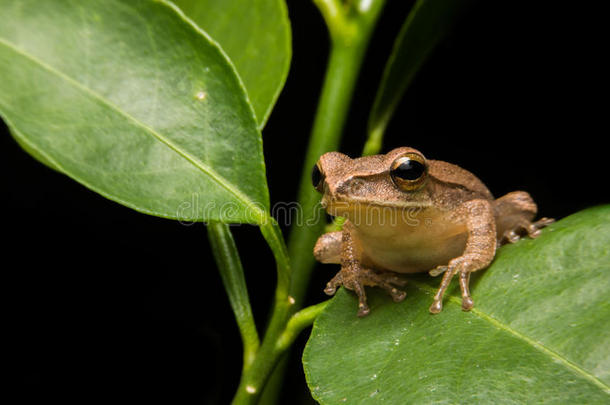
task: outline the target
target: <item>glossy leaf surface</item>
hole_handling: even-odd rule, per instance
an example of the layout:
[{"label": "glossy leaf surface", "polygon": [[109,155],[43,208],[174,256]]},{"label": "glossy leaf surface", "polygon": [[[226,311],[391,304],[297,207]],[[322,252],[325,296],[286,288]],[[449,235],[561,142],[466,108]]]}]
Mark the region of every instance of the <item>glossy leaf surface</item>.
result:
[{"label": "glossy leaf surface", "polygon": [[290,25],[284,0],[175,0],[175,4],[202,29],[217,41],[232,61],[244,83],[261,128],[263,127],[286,80],[291,59],[291,38]]},{"label": "glossy leaf surface", "polygon": [[441,313],[433,316],[427,311],[440,280],[425,276],[415,277],[406,289],[408,298],[397,305],[385,294],[369,289],[371,314],[362,320],[356,317],[357,301],[352,293],[341,289],[316,322],[305,351],[303,360],[309,386],[314,397],[323,404],[356,403],[609,403],[610,397],[610,303],[607,296],[610,285],[610,205],[586,210],[566,218],[546,229],[537,240],[525,239],[516,244],[501,248],[492,267],[473,276],[472,290],[475,307],[471,312],[462,312],[460,295],[455,281]]},{"label": "glossy leaf surface", "polygon": [[145,213],[176,219],[259,223],[265,220],[269,202],[265,176],[260,133],[245,91],[231,63],[213,40],[185,19],[173,5],[162,1],[93,0],[84,2],[61,0],[38,1],[26,0],[0,1],[0,77],[0,113],[19,142],[36,157],[104,196]]}]

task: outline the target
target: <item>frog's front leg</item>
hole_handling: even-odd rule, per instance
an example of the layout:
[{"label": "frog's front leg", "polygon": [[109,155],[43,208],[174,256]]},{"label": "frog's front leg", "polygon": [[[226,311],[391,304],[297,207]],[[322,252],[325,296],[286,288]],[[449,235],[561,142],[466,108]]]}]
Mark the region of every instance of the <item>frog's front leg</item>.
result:
[{"label": "frog's front leg", "polygon": [[456,214],[465,218],[468,234],[465,249],[462,255],[449,261],[448,265],[438,267],[429,272],[433,275],[438,275],[441,271],[445,272],[439,288],[430,307],[430,312],[436,314],[442,310],[442,301],[444,293],[454,275],[459,273],[459,280],[462,296],[462,309],[468,311],[474,306],[469,290],[470,273],[487,267],[494,258],[496,250],[496,227],[493,208],[490,202],[486,200],[470,200],[462,204],[458,209]]},{"label": "frog's front leg", "polygon": [[[341,244],[339,260],[341,265],[341,269],[327,285],[324,291],[329,295],[333,295],[336,291],[337,287],[342,286],[357,293],[359,304],[358,317],[366,316],[370,311],[367,302],[365,290],[364,286],[377,286],[386,290],[396,302],[402,301],[405,297],[406,293],[396,288],[396,285],[401,285],[405,283],[393,274],[387,273],[378,273],[370,269],[362,267],[357,249],[349,230],[345,229],[341,232]],[[322,248],[322,244],[326,241],[330,243],[336,243],[337,237],[336,233],[323,235],[319,240],[314,251],[320,252],[325,251],[328,256],[332,256],[336,257],[336,245]],[[316,256],[319,260],[323,257],[320,253],[320,257]]]}]

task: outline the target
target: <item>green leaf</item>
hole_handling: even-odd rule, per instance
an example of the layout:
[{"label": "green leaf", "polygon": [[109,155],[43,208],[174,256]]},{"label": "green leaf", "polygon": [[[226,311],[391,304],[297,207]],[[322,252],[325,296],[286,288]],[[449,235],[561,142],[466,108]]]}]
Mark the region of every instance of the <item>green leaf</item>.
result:
[{"label": "green leaf", "polygon": [[231,63],[214,41],[192,24],[172,5],[163,1],[129,0],[93,0],[84,2],[63,0],[5,0],[0,3],[0,78],[0,113],[19,142],[38,158],[104,196],[145,213],[176,219],[260,223],[266,220],[269,205],[260,133],[245,91]]},{"label": "green leaf", "polygon": [[395,41],[393,50],[386,64],[383,75],[369,118],[368,128],[369,136],[363,154],[368,155],[379,153],[381,146],[383,134],[400,100],[416,74],[431,52],[444,37],[462,14],[473,2],[473,0],[418,0],[413,7],[403,25]]},{"label": "green leaf", "polygon": [[289,70],[291,54],[291,32],[286,6],[283,0],[177,0],[173,2],[183,10],[185,14],[217,41],[233,62],[245,86],[259,122],[259,128],[263,128],[285,82]]},{"label": "green leaf", "polygon": [[454,286],[441,314],[431,315],[428,309],[439,280],[424,276],[414,279],[407,289],[407,298],[398,305],[386,295],[369,289],[371,314],[362,320],[356,317],[357,301],[352,293],[342,289],[316,321],[303,358],[308,383],[314,397],[324,404],[354,403],[610,403],[610,302],[607,297],[610,286],[610,205],[585,210],[566,218],[546,229],[537,240],[525,239],[516,244],[501,248],[494,263],[489,269],[473,275],[472,292],[476,307],[470,312],[461,312],[459,288]]}]

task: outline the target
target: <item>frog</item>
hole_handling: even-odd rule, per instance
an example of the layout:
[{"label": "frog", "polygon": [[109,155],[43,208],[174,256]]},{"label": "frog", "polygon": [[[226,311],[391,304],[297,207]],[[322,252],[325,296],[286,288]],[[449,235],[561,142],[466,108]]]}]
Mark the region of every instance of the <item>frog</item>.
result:
[{"label": "frog", "polygon": [[323,195],[320,203],[330,216],[345,218],[341,230],[328,232],[319,237],[312,252],[320,263],[340,264],[340,269],[326,285],[324,292],[333,296],[341,286],[354,292],[358,299],[358,317],[370,314],[365,287],[378,287],[384,290],[398,303],[407,296],[403,288],[409,274],[427,272],[434,277],[444,274],[429,309],[432,314],[441,313],[443,306],[443,296],[455,275],[459,281],[462,311],[470,311],[474,305],[469,286],[471,273],[487,268],[493,260],[499,246],[508,243],[515,243],[524,237],[536,238],[554,219],[544,217],[534,222],[538,209],[530,194],[524,191],[513,191],[496,199],[482,181],[469,171],[451,163],[428,159],[417,149],[405,146],[396,148],[385,154],[351,158],[339,152],[329,152],[322,155],[313,168],[312,181],[314,188]]}]

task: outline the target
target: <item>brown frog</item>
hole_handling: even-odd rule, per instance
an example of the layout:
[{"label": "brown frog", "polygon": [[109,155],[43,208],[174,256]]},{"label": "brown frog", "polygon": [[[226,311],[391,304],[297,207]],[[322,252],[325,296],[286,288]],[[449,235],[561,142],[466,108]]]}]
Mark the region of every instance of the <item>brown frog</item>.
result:
[{"label": "brown frog", "polygon": [[323,195],[322,204],[329,214],[347,218],[341,231],[326,233],[319,238],[314,248],[314,255],[321,263],[338,263],[342,268],[327,285],[325,292],[332,296],[340,285],[357,293],[359,301],[358,317],[369,313],[364,286],[375,286],[383,288],[398,302],[403,300],[406,294],[397,288],[405,283],[396,273],[428,272],[433,276],[444,275],[430,309],[433,314],[442,311],[442,297],[454,275],[458,275],[462,298],[462,309],[468,311],[474,306],[469,290],[470,273],[488,267],[495,255],[497,246],[506,242],[513,243],[525,235],[534,238],[540,234],[540,229],[554,221],[546,217],[532,223],[538,208],[527,192],[515,191],[495,199],[485,185],[471,173],[455,165],[441,161],[428,160],[417,150],[407,147],[399,147],[386,154],[352,159],[338,152],[330,152],[321,156],[312,173],[313,186]]}]

